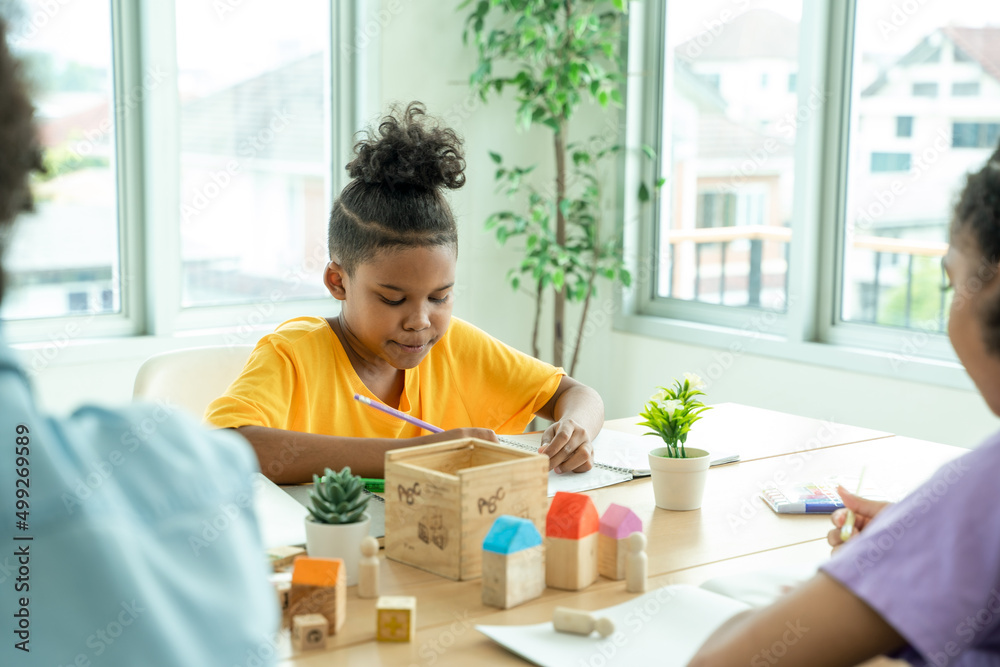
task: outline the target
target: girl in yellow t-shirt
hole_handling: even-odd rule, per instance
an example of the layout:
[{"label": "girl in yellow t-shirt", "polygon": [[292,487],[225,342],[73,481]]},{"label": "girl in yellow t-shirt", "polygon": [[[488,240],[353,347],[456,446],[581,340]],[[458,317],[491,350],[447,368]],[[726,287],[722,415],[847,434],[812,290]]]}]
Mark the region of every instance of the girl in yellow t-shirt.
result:
[{"label": "girl in yellow t-shirt", "polygon": [[[521,353],[452,315],[457,253],[457,227],[441,188],[457,189],[465,183],[461,141],[453,131],[428,121],[422,104],[412,103],[402,112],[389,115],[355,147],[355,158],[346,166],[352,179],[332,206],[328,242],[331,260],[324,273],[325,286],[342,305],[339,316],[327,319],[308,317],[288,321],[258,343],[239,379],[209,407],[205,418],[218,427],[235,428],[253,445],[264,473],[279,484],[306,481],[326,467],[338,469],[349,465],[358,475],[382,477],[385,450],[466,437],[496,440],[496,433],[520,433],[535,414],[554,421],[542,436],[542,451],[559,472],[582,472],[592,468],[592,443],[603,423],[603,404],[597,392],[565,375],[564,371]],[[352,399],[356,392],[446,430],[429,436],[415,426],[372,409]]]}]

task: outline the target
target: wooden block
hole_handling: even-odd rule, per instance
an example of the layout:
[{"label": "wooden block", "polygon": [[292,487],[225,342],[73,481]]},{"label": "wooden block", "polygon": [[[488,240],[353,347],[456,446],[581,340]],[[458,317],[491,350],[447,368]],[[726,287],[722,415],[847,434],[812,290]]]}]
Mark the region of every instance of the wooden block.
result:
[{"label": "wooden block", "polygon": [[569,539],[553,537],[545,537],[546,586],[564,590],[580,590],[594,583],[598,577],[597,564],[597,541],[598,535],[596,532],[582,539]]},{"label": "wooden block", "polygon": [[321,614],[306,614],[293,617],[291,625],[291,637],[292,643],[296,650],[301,651],[326,648],[326,643],[329,625],[326,617]]},{"label": "wooden block", "polygon": [[578,539],[597,532],[599,528],[599,519],[596,509],[590,497],[582,494],[563,492],[557,492],[553,499],[546,516],[545,533],[547,537]]},{"label": "wooden block", "polygon": [[300,557],[295,560],[292,575],[292,582],[287,613],[289,618],[299,615],[317,613],[322,615],[328,620],[330,634],[334,634],[342,627],[346,617],[346,570],[342,559]]},{"label": "wooden block", "polygon": [[628,550],[626,542],[627,537],[633,533],[642,531],[642,521],[633,511],[626,507],[612,503],[600,519],[598,547],[598,568],[600,575],[613,580],[621,580],[626,578],[625,567]]},{"label": "wooden block", "polygon": [[627,553],[627,546],[624,541],[608,537],[602,533],[598,534],[598,570],[600,575],[613,580],[621,580],[625,578],[625,565]]},{"label": "wooden block", "polygon": [[502,554],[484,550],[482,573],[483,582],[482,595],[482,604],[505,609],[510,608],[541,596],[545,588],[545,553],[543,545],[539,545],[509,554]]},{"label": "wooden block", "polygon": [[377,641],[408,642],[413,640],[416,624],[416,598],[411,596],[381,596],[376,603],[376,637]]},{"label": "wooden block", "polygon": [[379,590],[380,564],[378,556],[379,546],[376,538],[369,536],[363,539],[360,547],[362,554],[358,567],[358,597],[364,599],[373,599],[379,597]]},{"label": "wooden block", "polygon": [[474,579],[481,575],[483,540],[496,518],[503,514],[527,518],[540,530],[543,526],[547,496],[548,460],[545,456],[475,439],[464,439],[419,447],[410,447],[387,452],[385,460],[386,497],[386,527],[385,548],[387,557],[456,580]]},{"label": "wooden block", "polygon": [[615,627],[613,621],[606,617],[595,617],[591,612],[567,607],[556,607],[553,612],[553,627],[556,631],[584,635],[589,635],[596,630],[602,638],[607,637],[614,633]]},{"label": "wooden block", "polygon": [[485,605],[506,609],[538,597],[543,593],[545,586],[545,558],[541,535],[530,520],[504,515],[497,518],[483,542],[482,571],[483,584],[482,591],[482,600]]},{"label": "wooden block", "polygon": [[598,514],[590,497],[582,494],[557,492],[551,503],[546,519],[546,583],[549,587],[567,590],[579,590],[595,582],[598,575],[597,552],[599,521]]},{"label": "wooden block", "polygon": [[273,584],[275,589],[282,618],[282,627],[289,627],[289,618],[287,614],[289,607],[291,587],[291,584],[286,582]]},{"label": "wooden block", "polygon": [[281,614],[281,627],[286,628],[290,627],[290,619],[287,614],[291,585],[291,571],[283,571],[269,574],[269,580],[275,591],[277,601]]},{"label": "wooden block", "polygon": [[299,547],[285,546],[277,547],[267,550],[267,554],[274,572],[279,572],[291,566],[296,558],[306,555],[306,550]]},{"label": "wooden block", "polygon": [[628,552],[626,559],[626,591],[633,593],[645,593],[647,588],[648,574],[648,557],[645,551],[647,542],[645,534],[641,532],[635,532],[627,538]]}]

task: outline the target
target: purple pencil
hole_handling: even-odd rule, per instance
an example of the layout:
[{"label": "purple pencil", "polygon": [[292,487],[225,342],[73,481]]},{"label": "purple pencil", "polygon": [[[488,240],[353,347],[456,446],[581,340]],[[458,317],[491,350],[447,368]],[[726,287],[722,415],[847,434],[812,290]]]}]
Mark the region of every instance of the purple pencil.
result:
[{"label": "purple pencil", "polygon": [[430,432],[435,433],[443,432],[443,429],[406,414],[381,403],[375,402],[368,398],[359,394],[354,394],[354,399],[370,407],[395,417],[424,429]]}]

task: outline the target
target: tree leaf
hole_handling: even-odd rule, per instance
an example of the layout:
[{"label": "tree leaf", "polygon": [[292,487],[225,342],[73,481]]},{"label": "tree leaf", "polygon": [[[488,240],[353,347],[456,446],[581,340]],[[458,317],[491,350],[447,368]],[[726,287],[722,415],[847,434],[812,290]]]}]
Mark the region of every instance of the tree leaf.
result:
[{"label": "tree leaf", "polygon": [[563,287],[565,283],[565,271],[561,268],[557,268],[552,274],[552,281],[553,285],[557,291],[562,291]]},{"label": "tree leaf", "polygon": [[[496,152],[490,151],[489,154],[491,158],[496,164],[500,164],[502,161],[502,156]],[[502,172],[498,171],[498,175]]]},{"label": "tree leaf", "polygon": [[637,196],[639,201],[644,203],[649,201],[650,197],[649,189],[643,181],[639,187]]}]

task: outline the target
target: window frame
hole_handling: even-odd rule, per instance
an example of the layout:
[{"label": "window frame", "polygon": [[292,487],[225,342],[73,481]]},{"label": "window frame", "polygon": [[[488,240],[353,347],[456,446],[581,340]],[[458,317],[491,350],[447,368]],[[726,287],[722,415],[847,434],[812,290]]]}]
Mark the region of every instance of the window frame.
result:
[{"label": "window frame", "polygon": [[[107,0],[111,9],[112,100],[115,147],[116,206],[121,280],[121,313],[96,316],[84,315],[1,321],[6,340],[29,349],[67,341],[131,337],[190,338],[226,332],[253,340],[275,323],[330,305],[321,298],[276,300],[266,298],[243,304],[181,308],[181,293],[179,108],[177,82],[175,1],[143,0]],[[366,16],[377,11],[372,0],[329,1],[330,57],[326,65],[324,88],[326,103],[333,106],[335,99],[351,101],[330,110],[330,139],[325,150],[327,200],[347,183],[340,157],[350,152],[357,125],[372,106],[373,96],[361,73],[371,67],[379,36],[365,35],[369,49],[354,48]],[[166,84],[143,88],[143,77],[152,70],[165,72]],[[122,107],[127,94],[143,89],[142,98],[133,106]]]},{"label": "window frame", "polygon": [[[944,334],[842,321],[841,313],[851,115],[860,91],[852,91],[855,2],[822,0],[803,3],[797,83],[800,106],[806,90],[825,90],[827,102],[812,122],[799,124],[794,160],[796,175],[791,228],[793,240],[789,256],[787,313],[781,314],[700,303],[654,299],[656,284],[649,268],[658,262],[659,210],[656,206],[642,207],[620,194],[626,255],[636,280],[633,288],[621,292],[614,324],[615,330],[687,344],[716,348],[719,361],[750,354],[963,389],[973,388]],[[658,128],[662,93],[664,53],[663,3],[631,3],[630,10],[636,12],[629,41],[629,72],[653,72],[651,76],[628,78],[623,138],[628,148],[622,164],[623,192],[632,192],[639,179],[653,179],[654,171],[640,159],[641,145],[662,146]]]}]

